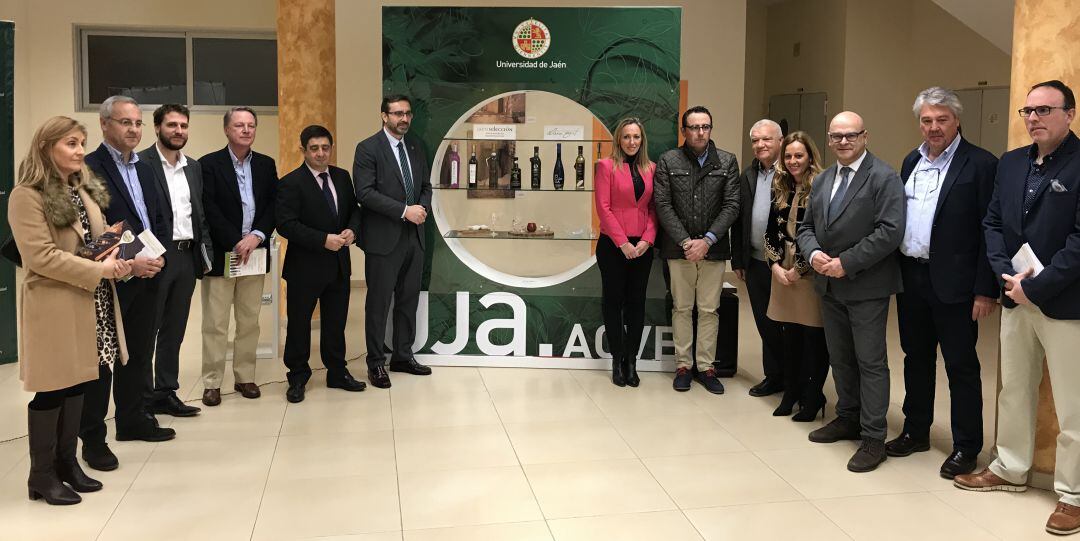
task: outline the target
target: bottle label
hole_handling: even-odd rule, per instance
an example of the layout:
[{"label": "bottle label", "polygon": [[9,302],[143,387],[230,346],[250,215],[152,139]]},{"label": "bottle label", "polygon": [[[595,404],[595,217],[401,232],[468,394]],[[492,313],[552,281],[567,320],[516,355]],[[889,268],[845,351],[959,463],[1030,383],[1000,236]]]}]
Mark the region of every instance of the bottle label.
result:
[{"label": "bottle label", "polygon": [[469,164],[468,169],[468,181],[470,185],[476,185],[477,164]]}]

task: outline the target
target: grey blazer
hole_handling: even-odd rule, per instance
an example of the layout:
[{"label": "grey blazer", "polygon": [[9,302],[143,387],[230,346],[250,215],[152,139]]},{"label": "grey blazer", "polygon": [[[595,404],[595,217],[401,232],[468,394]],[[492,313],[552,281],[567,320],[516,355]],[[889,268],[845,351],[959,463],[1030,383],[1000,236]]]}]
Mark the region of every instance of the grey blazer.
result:
[{"label": "grey blazer", "polygon": [[851,180],[838,213],[826,221],[826,216],[837,171],[836,165],[829,168],[815,178],[804,220],[798,230],[797,243],[808,262],[813,251],[820,250],[832,257],[839,257],[847,275],[839,279],[816,274],[815,288],[819,294],[830,293],[840,301],[857,301],[887,297],[903,290],[901,275],[896,254],[905,232],[906,211],[904,186],[897,173],[888,165],[867,151],[865,158]]},{"label": "grey blazer", "polygon": [[[193,243],[192,255],[196,275],[199,279],[210,270],[213,251],[210,233],[203,206],[203,183],[202,168],[199,161],[187,156],[187,164],[184,169],[189,186],[192,207]],[[159,185],[164,200],[171,233],[173,214],[173,208],[170,194],[161,160],[161,156],[157,149],[156,144],[138,153],[140,161],[145,161],[153,171],[155,180]],[[175,239],[158,239],[165,243]]]}]

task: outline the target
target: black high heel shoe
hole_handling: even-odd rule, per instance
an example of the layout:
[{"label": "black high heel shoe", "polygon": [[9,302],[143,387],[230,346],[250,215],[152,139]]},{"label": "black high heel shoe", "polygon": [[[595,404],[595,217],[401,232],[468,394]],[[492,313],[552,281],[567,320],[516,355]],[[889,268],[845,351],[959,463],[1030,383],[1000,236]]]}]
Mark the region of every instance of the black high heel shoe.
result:
[{"label": "black high heel shoe", "polygon": [[822,398],[819,405],[814,405],[808,404],[802,406],[799,412],[792,416],[792,421],[799,422],[811,422],[816,420],[818,412],[820,411],[822,419],[824,419],[825,411],[827,400]]},{"label": "black high heel shoe", "polygon": [[612,383],[617,386],[621,387],[625,387],[627,382],[625,371],[625,366],[622,358],[618,356],[614,356],[612,359]]},{"label": "black high heel shoe", "polygon": [[626,384],[631,387],[638,387],[640,383],[640,378],[636,369],[636,359],[632,356],[627,356],[624,361],[624,371]]},{"label": "black high heel shoe", "polygon": [[787,394],[785,394],[778,406],[772,413],[773,416],[790,416],[796,403],[798,403],[798,399],[793,397],[789,399]]}]

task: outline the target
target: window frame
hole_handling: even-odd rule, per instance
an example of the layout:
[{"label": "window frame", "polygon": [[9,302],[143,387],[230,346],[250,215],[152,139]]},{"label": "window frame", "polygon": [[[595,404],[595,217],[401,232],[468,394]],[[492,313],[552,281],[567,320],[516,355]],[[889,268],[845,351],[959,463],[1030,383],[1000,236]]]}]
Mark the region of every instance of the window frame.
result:
[{"label": "window frame", "polygon": [[[236,106],[247,106],[247,104],[221,105],[194,105],[194,85],[193,40],[203,38],[228,39],[256,39],[277,41],[276,32],[271,30],[243,29],[196,29],[177,27],[145,27],[82,25],[74,25],[73,32],[75,61],[74,65],[75,85],[75,110],[79,112],[98,112],[100,104],[90,103],[89,91],[88,38],[92,36],[160,37],[165,38],[184,39],[185,51],[186,105],[191,112],[222,113]],[[277,114],[279,106],[251,106],[259,114]],[[163,104],[139,103],[142,109],[152,109]]]}]

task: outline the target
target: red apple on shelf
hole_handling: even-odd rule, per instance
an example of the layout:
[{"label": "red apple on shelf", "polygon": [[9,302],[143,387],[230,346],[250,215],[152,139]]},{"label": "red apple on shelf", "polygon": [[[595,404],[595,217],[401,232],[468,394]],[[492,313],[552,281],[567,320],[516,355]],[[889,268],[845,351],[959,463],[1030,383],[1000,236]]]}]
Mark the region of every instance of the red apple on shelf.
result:
[{"label": "red apple on shelf", "polygon": [[533,222],[529,222],[526,227],[527,231],[531,233],[532,233],[536,231],[537,227],[536,223]]}]

